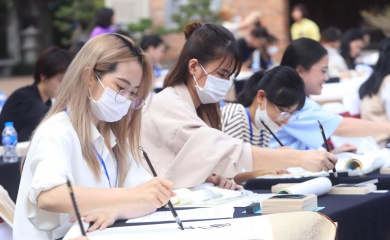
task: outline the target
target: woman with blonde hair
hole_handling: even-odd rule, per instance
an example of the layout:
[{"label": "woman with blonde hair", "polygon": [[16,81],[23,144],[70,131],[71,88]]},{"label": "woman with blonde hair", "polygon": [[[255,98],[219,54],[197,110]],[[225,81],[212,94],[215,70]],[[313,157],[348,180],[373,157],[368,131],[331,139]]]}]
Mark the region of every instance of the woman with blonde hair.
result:
[{"label": "woman with blonde hair", "polygon": [[104,34],[89,40],[76,56],[66,72],[54,105],[38,127],[34,134],[24,163],[16,208],[14,226],[14,239],[56,239],[64,236],[75,219],[71,219],[74,212],[66,185],[67,176],[73,183],[74,192],[81,215],[85,217],[84,222],[95,222],[88,230],[103,229],[118,219],[134,218],[147,214],[166,204],[172,195],[172,183],[163,179],[151,177],[140,165],[139,141],[142,106],[152,87],[151,68],[141,49],[129,38],[116,34]]}]

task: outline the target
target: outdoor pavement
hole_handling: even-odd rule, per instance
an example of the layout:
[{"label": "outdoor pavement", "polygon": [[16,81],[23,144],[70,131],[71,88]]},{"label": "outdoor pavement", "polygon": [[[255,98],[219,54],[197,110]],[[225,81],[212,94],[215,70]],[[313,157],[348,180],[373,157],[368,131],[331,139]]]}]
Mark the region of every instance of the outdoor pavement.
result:
[{"label": "outdoor pavement", "polygon": [[26,86],[32,84],[34,80],[32,75],[28,76],[23,76],[1,77],[0,80],[0,91],[4,92],[7,98],[8,97],[9,97],[12,92],[21,87]]}]

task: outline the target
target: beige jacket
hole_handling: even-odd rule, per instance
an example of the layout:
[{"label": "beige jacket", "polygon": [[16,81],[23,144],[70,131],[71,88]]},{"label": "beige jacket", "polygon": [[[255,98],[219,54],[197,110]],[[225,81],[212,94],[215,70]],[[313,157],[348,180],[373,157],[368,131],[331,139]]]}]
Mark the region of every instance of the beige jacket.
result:
[{"label": "beige jacket", "polygon": [[[142,124],[141,143],[143,148],[147,153],[159,177],[160,176],[174,182],[174,188],[193,187],[205,182],[206,178],[212,173],[220,174],[227,177],[234,177],[237,173],[245,171],[252,171],[252,152],[251,145],[239,139],[235,139],[226,134],[221,131],[211,128],[201,119],[197,115],[196,110],[189,92],[186,86],[183,84],[173,87],[169,87],[153,97],[150,104],[145,107]],[[144,164],[145,169],[150,170],[145,161]]]},{"label": "beige jacket", "polygon": [[[385,86],[390,83],[390,74],[384,78],[384,79],[381,85],[377,94],[370,97],[366,96],[361,100],[360,104],[361,114],[361,118],[364,119],[376,122],[389,122],[388,114],[386,108],[384,99],[388,97],[390,93],[386,92]],[[390,134],[384,133],[373,137],[376,138],[375,139],[381,147],[385,147],[388,139],[390,138]]]}]

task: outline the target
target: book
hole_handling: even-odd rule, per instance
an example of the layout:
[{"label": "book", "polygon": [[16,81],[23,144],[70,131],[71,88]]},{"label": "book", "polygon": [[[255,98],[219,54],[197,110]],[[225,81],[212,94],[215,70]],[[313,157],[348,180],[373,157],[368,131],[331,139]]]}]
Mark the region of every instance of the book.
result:
[{"label": "book", "polygon": [[352,195],[364,195],[377,190],[377,189],[376,185],[372,184],[368,184],[363,186],[357,186],[354,184],[340,184],[333,186],[329,193],[330,194]]},{"label": "book", "polygon": [[15,205],[11,198],[9,196],[7,191],[0,185],[0,218],[4,220],[8,225],[12,227],[13,226],[13,222],[15,209]]},{"label": "book", "polygon": [[[277,195],[273,197],[266,199],[261,202],[262,214],[282,213],[285,212],[310,211],[312,211],[317,208],[317,196],[314,194],[300,195],[296,195],[284,194],[282,195]],[[292,195],[292,198],[288,197]]]}]

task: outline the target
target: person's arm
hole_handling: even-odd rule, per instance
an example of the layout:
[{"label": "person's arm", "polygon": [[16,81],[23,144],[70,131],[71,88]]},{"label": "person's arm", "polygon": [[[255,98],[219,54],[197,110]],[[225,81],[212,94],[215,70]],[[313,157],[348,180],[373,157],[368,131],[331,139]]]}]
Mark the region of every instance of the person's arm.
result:
[{"label": "person's arm", "polygon": [[372,136],[379,135],[385,133],[390,133],[390,123],[386,122],[375,122],[367,120],[352,118],[350,118],[344,117],[341,123],[336,129],[333,135],[347,137],[359,137]]},{"label": "person's arm", "polygon": [[[125,219],[137,217],[148,214],[154,211],[158,208],[166,204],[173,195],[172,189],[173,183],[169,181],[159,178],[155,178],[142,185],[131,188],[92,188],[77,186],[73,186],[75,196],[81,215],[85,215],[87,212],[99,209],[109,209],[117,212],[118,219]],[[51,212],[72,213],[74,212],[73,207],[66,184],[63,184],[40,193],[38,197],[38,204],[41,209]]]},{"label": "person's arm", "polygon": [[337,157],[333,154],[320,150],[313,150],[301,151],[289,149],[273,149],[261,148],[253,146],[252,148],[253,164],[253,170],[282,169],[288,167],[301,167],[306,170],[314,172],[325,171],[329,171],[333,168],[337,161]]}]

